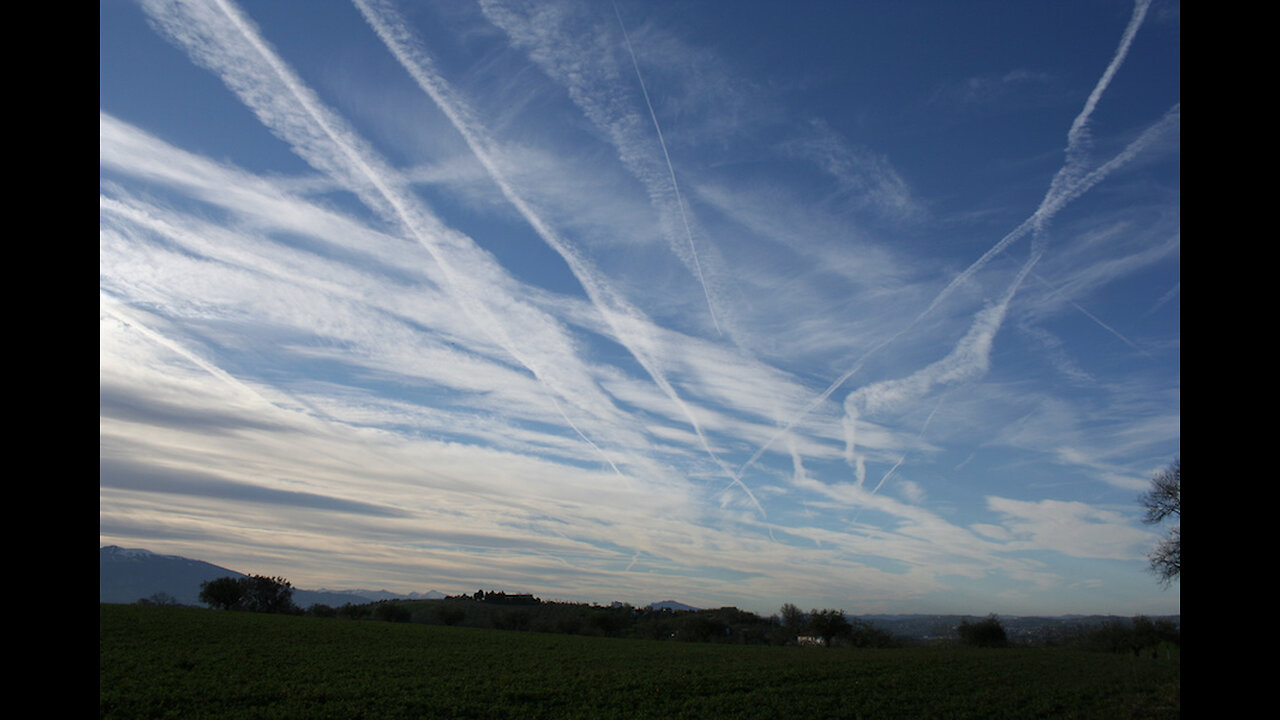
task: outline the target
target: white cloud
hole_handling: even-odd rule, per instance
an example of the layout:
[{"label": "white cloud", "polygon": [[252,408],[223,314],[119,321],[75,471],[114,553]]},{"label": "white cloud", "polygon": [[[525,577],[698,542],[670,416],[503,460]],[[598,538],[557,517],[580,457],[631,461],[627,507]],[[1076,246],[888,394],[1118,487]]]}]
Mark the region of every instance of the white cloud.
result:
[{"label": "white cloud", "polygon": [[1098,509],[1081,502],[1050,500],[1031,502],[991,496],[987,500],[989,509],[1004,515],[1004,526],[1015,540],[1016,547],[1029,550],[1049,550],[1074,557],[1128,560],[1141,556],[1152,537],[1151,533],[1134,527],[1132,519],[1114,511]]}]

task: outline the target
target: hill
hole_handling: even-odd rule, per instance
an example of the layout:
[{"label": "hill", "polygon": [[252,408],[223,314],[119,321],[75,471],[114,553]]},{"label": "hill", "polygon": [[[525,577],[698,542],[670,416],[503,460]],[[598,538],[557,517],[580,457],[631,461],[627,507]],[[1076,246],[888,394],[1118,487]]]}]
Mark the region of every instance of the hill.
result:
[{"label": "hill", "polygon": [[[113,546],[100,547],[100,603],[132,603],[164,592],[180,604],[202,605],[198,598],[202,582],[224,577],[245,577],[246,574],[206,562],[172,555],[162,555],[142,549],[129,549]],[[348,603],[361,604],[392,599],[435,599],[444,597],[443,593],[432,591],[425,593],[396,594],[383,590],[309,590],[294,588],[294,603],[304,608],[318,603],[338,607]]]}]

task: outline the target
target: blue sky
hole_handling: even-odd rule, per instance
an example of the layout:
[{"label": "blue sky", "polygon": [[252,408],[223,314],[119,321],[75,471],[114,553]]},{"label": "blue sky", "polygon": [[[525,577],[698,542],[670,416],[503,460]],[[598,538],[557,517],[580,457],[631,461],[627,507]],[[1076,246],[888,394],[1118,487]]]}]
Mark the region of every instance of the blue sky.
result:
[{"label": "blue sky", "polygon": [[1142,525],[1137,495],[1180,451],[1180,16],[1177,2],[980,3],[516,2],[103,2],[100,7],[100,540],[288,578],[299,587],[530,591],[548,599],[645,603],[664,599],[772,613],[783,602],[857,612],[1178,613],[1179,585],[1163,591],[1144,568],[1160,529]]}]

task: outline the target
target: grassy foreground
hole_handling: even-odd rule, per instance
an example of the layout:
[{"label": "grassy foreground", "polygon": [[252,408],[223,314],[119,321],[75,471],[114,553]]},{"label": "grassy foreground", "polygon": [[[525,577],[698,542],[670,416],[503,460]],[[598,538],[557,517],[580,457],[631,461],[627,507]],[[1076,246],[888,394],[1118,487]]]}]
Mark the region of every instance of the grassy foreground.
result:
[{"label": "grassy foreground", "polygon": [[722,645],[630,640],[228,612],[183,608],[100,605],[100,716],[106,718],[877,718],[1178,718],[1181,673],[1177,657],[1156,659],[1058,649],[953,650],[927,649],[864,650]]}]

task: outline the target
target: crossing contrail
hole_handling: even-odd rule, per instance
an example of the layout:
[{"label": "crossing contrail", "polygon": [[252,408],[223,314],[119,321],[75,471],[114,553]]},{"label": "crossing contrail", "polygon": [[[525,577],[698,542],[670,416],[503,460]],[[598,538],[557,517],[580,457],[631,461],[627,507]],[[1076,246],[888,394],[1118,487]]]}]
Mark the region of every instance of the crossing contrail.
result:
[{"label": "crossing contrail", "polygon": [[703,429],[692,410],[665,376],[652,352],[642,346],[642,341],[632,329],[647,325],[649,321],[641,312],[601,280],[590,265],[516,190],[502,169],[496,144],[466,104],[438,72],[434,63],[419,40],[412,35],[395,9],[382,0],[352,0],[379,37],[420,87],[441,108],[505,196],[547,244],[563,258],[613,332],[617,341],[625,346],[659,387],[680,410],[694,430],[704,451],[731,480],[730,485],[740,487],[763,517],[766,511],[741,479],[712,449]]},{"label": "crossing contrail", "polygon": [[410,192],[404,179],[375,150],[317,96],[275,52],[239,8],[226,0],[161,2],[144,0],[143,7],[159,31],[185,49],[197,64],[214,72],[266,126],[307,162],[344,184],[378,215],[397,225],[428,252],[444,275],[444,286],[466,317],[548,389],[591,416],[614,407],[583,366],[570,364],[574,356],[573,344],[556,320],[506,290],[508,274],[469,237],[447,226]]},{"label": "crossing contrail", "polygon": [[659,140],[670,176],[680,214],[689,244],[695,269],[706,298],[708,309],[718,334],[723,335],[703,273],[693,236],[688,220],[685,204],[677,182],[676,175],[660,125],[645,85],[632,44],[616,4],[612,2],[637,78]]},{"label": "crossing contrail", "polygon": [[[1180,108],[1177,104],[1159,121],[1145,131],[1118,155],[1081,177],[1082,149],[1087,140],[1087,123],[1099,99],[1123,61],[1134,36],[1144,17],[1151,0],[1136,0],[1134,11],[1115,54],[1068,132],[1067,157],[1036,210],[945,286],[923,311],[894,335],[871,348],[858,359],[850,370],[840,376],[806,406],[784,427],[773,434],[738,470],[739,476],[756,462],[777,439],[788,433],[806,416],[825,401],[852,376],[861,369],[869,358],[913,328],[957,288],[1013,243],[1029,234],[1040,235],[1054,215],[1064,207],[1130,160],[1180,118]],[[1044,248],[1036,248],[1036,258]]]}]

